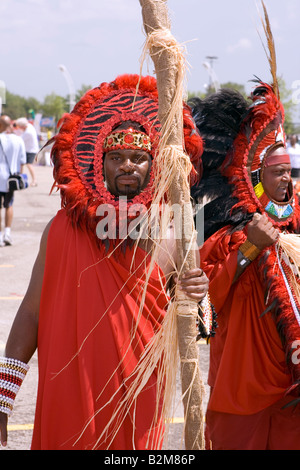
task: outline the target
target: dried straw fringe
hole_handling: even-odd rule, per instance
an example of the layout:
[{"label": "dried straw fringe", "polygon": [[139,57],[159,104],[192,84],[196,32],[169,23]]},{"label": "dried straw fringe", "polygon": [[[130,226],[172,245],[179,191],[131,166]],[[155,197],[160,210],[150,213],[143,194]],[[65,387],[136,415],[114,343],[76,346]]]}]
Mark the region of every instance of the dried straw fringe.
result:
[{"label": "dried straw fringe", "polygon": [[[155,192],[153,200],[154,205],[161,206],[174,178],[181,174],[183,181],[187,181],[192,168],[189,157],[183,152],[182,145],[169,145],[168,142],[173,130],[173,123],[178,117],[181,121],[179,129],[183,129],[182,112],[182,107],[185,72],[185,61],[182,47],[176,41],[168,29],[161,29],[148,35],[143,54],[144,59],[147,51],[158,54],[164,49],[168,49],[173,54],[177,69],[177,82],[171,108],[168,112],[163,123],[160,142],[160,149],[155,164],[155,175],[154,184]],[[171,303],[166,314],[165,320],[162,325],[160,333],[153,338],[149,352],[159,367],[159,372],[157,380],[157,407],[163,402],[161,415],[166,424],[163,438],[168,437],[169,425],[175,405],[176,377],[178,368],[179,358],[177,339],[177,316],[189,314],[194,316],[196,325],[198,306],[196,302],[185,299],[180,299],[180,293],[175,292],[176,302]],[[165,237],[167,229],[171,221],[172,213],[166,210],[161,219],[156,222],[160,224],[160,240],[156,241],[152,254],[152,266],[159,261],[159,255],[161,248],[161,242]],[[186,258],[190,251],[194,249],[196,234],[194,227],[190,227],[190,245],[186,252]],[[138,367],[142,375],[149,378],[151,374],[147,367],[147,363],[142,359]],[[198,363],[195,363],[195,377],[198,370]],[[185,393],[189,394],[192,384]],[[182,358],[183,362],[189,358]],[[151,271],[147,273],[150,277]],[[181,272],[176,274],[180,276]]]},{"label": "dried straw fringe", "polygon": [[286,256],[293,264],[294,269],[291,269],[291,281],[298,303],[300,303],[300,287],[299,283],[300,277],[300,235],[296,234],[280,233],[278,241],[278,244],[281,248],[283,252]]},{"label": "dried straw fringe", "polygon": [[[155,30],[147,36],[143,51],[141,58],[140,75],[142,77],[142,72],[143,64],[149,52],[153,56],[162,54],[166,49],[174,58],[174,62],[176,63],[177,71],[177,82],[172,103],[172,107],[164,118],[164,121],[161,133],[160,148],[162,150],[166,148],[168,142],[173,129],[174,122],[178,119],[183,120],[182,112],[177,111],[182,109],[182,102],[184,94],[184,86],[186,65],[185,54],[185,48],[181,45],[179,45],[169,30],[165,28],[158,29],[160,30]],[[183,129],[183,122],[181,122],[180,129]],[[161,69],[159,72],[163,72]]]},{"label": "dried straw fringe", "polygon": [[[161,432],[154,434],[155,439],[147,442],[146,448],[153,449],[158,449],[162,446],[165,434],[169,427],[170,419],[165,419],[166,429],[163,428],[164,422],[160,422],[160,417],[164,417],[169,416],[169,410],[174,408],[174,394],[170,394],[166,395],[166,390],[176,390],[176,377],[178,364],[177,343],[177,337],[172,335],[175,327],[176,329],[176,307],[172,302],[166,315],[164,325],[148,345],[143,354],[137,367],[128,380],[133,380],[122,400],[119,402],[112,416],[110,421],[106,426],[102,434],[98,439],[94,447],[95,449],[103,439],[106,441],[108,450],[118,431],[122,425],[128,413],[134,409],[136,401],[139,395],[146,386],[151,375],[155,372],[157,375],[157,396],[167,398],[163,400],[161,413],[158,405],[152,422],[151,429],[161,425]],[[132,440],[133,450],[135,447],[134,422]],[[168,349],[164,346],[168,344]],[[101,412],[100,408],[97,413]]]},{"label": "dried straw fringe", "polygon": [[[195,317],[195,326],[198,309],[197,303],[191,300],[188,306],[186,298],[183,301],[171,302],[165,316],[162,326],[158,332],[147,346],[136,368],[128,379],[131,383],[126,394],[116,408],[110,420],[96,443],[95,448],[104,440],[110,439],[107,447],[108,449],[130,410],[134,409],[137,397],[147,384],[149,379],[154,372],[157,374],[157,406],[151,429],[157,427],[160,421],[166,426],[161,426],[161,432],[156,434],[156,441],[148,441],[147,449],[159,449],[167,435],[175,407],[176,382],[179,360],[177,333],[177,315],[184,315],[188,312]],[[162,128],[159,153],[156,158],[154,183],[155,193],[152,203],[158,207],[164,206],[166,193],[170,187],[173,179],[182,173],[184,181],[188,179],[192,166],[189,158],[183,151],[182,146],[174,145],[167,145],[175,117],[180,115],[182,120],[182,110],[179,114],[177,110],[182,108],[184,74],[185,70],[185,63],[182,51],[182,47],[178,45],[168,29],[164,29],[148,35],[142,58],[143,63],[148,51],[153,48],[168,49],[175,55],[178,66],[178,84],[171,109]],[[153,241],[150,266],[146,275],[146,281],[141,300],[138,319],[142,315],[148,283],[154,266],[159,263],[159,255],[162,249],[162,241],[166,239],[166,235],[172,218],[171,210],[166,210],[158,214],[154,225],[159,228],[159,233]],[[185,256],[188,256],[189,251],[194,249],[196,234],[195,230],[191,229],[190,245]],[[195,377],[198,369],[198,363],[195,363]],[[132,440],[134,449],[134,422]],[[185,393],[189,394],[192,383]],[[174,265],[174,274],[177,271]]]}]

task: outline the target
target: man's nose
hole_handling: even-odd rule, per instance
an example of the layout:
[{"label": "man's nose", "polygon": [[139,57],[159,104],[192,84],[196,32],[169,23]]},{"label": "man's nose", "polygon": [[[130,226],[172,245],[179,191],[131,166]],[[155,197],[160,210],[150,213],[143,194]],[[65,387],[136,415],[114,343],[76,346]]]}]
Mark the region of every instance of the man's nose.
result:
[{"label": "man's nose", "polygon": [[126,172],[132,172],[134,169],[134,164],[131,160],[130,158],[125,158],[127,159],[124,159],[121,165],[121,169]]},{"label": "man's nose", "polygon": [[291,179],[291,173],[288,171],[286,171],[283,175],[283,179],[286,181],[290,181]]}]

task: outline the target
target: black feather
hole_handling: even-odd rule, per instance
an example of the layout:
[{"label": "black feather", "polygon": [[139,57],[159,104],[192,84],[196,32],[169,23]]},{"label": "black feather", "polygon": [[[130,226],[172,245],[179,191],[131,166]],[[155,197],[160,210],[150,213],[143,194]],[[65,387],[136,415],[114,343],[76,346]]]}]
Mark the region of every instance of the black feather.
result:
[{"label": "black feather", "polygon": [[232,213],[232,208],[237,201],[232,196],[232,191],[227,179],[220,173],[220,167],[223,163],[225,158],[228,154],[239,131],[242,123],[248,111],[249,104],[239,92],[231,89],[222,89],[202,100],[199,98],[193,98],[188,103],[192,110],[194,120],[201,136],[204,141],[204,151],[202,156],[203,166],[203,173],[202,178],[199,184],[191,189],[191,194],[195,203],[200,204],[206,200],[210,200],[205,205],[204,211],[205,223],[205,240],[216,231],[225,225],[232,225],[236,227],[243,226],[245,221],[245,214],[239,213]]}]

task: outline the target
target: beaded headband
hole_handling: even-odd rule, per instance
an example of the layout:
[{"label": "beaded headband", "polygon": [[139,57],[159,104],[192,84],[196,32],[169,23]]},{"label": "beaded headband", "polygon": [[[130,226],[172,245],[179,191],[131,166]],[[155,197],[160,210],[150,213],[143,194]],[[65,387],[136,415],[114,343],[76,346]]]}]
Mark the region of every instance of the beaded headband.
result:
[{"label": "beaded headband", "polygon": [[278,155],[274,154],[269,154],[271,155],[267,157],[264,162],[264,167],[266,168],[274,165],[287,164],[291,164],[290,155],[287,153],[283,153]]},{"label": "beaded headband", "polygon": [[130,129],[122,131],[116,131],[111,133],[105,138],[103,146],[103,151],[111,151],[115,149],[135,149],[150,152],[152,147],[150,137],[144,133],[136,131],[130,128]]}]

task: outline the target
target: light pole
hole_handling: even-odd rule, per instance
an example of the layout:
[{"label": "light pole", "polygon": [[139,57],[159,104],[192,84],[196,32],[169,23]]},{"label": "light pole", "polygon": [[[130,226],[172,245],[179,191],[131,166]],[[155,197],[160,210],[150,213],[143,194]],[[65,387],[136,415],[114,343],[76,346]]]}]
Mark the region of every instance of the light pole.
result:
[{"label": "light pole", "polygon": [[1,80],[0,81],[0,116],[2,113],[2,105],[6,103],[6,89],[5,82]]},{"label": "light pole", "polygon": [[67,83],[69,92],[69,111],[71,112],[75,104],[75,89],[73,81],[71,76],[67,69],[64,65],[59,65],[59,69],[62,73]]},{"label": "light pole", "polygon": [[219,58],[215,56],[206,56],[206,58],[208,61],[209,62],[204,62],[203,65],[207,70],[209,74],[209,91],[212,87],[213,84],[215,91],[217,91],[220,89],[220,85],[218,81],[217,77],[213,69],[213,62]]}]

